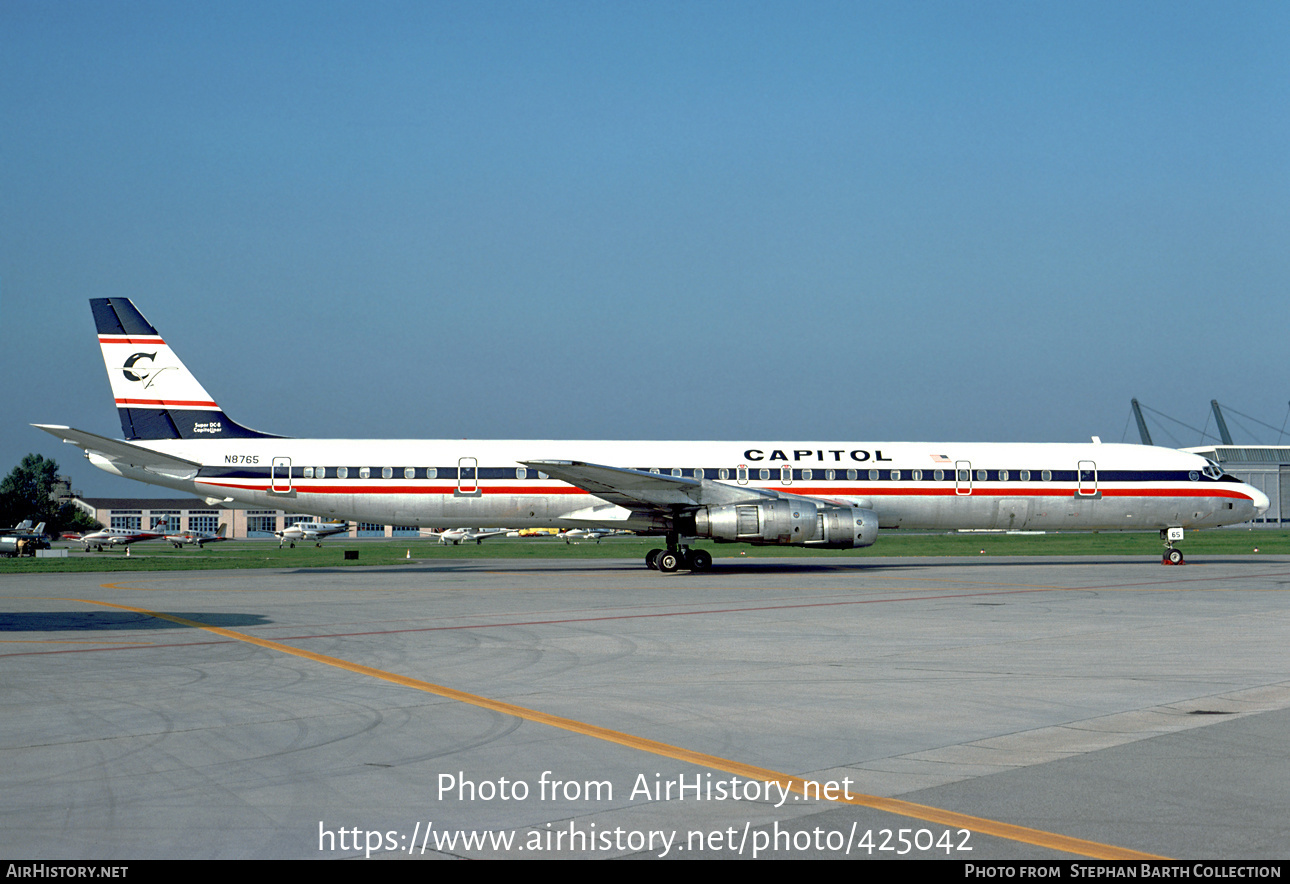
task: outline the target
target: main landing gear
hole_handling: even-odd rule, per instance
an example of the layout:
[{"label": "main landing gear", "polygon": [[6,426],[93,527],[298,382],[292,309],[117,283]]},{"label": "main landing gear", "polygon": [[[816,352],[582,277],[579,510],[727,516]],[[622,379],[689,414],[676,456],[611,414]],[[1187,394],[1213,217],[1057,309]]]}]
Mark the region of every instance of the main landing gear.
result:
[{"label": "main landing gear", "polygon": [[689,570],[695,573],[707,572],[712,566],[711,554],[702,549],[692,549],[687,545],[683,544],[678,534],[670,533],[667,537],[667,549],[651,549],[645,558],[645,563],[650,569],[668,573],[673,573],[680,570]]},{"label": "main landing gear", "polygon": [[1174,541],[1182,541],[1184,534],[1184,528],[1168,528],[1160,531],[1161,538],[1165,543],[1166,548],[1162,558],[1162,565],[1181,565],[1186,564],[1182,551],[1173,546]]}]

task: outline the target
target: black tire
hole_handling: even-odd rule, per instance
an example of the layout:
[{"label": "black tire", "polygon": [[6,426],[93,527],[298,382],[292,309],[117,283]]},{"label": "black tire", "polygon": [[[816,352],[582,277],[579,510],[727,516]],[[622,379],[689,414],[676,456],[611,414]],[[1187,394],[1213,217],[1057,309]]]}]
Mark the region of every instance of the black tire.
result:
[{"label": "black tire", "polygon": [[705,550],[699,549],[691,551],[690,556],[690,567],[693,572],[706,572],[712,567],[712,556]]},{"label": "black tire", "polygon": [[657,558],[664,550],[656,548],[650,550],[645,557],[645,562],[648,568],[652,570],[658,570]]},{"label": "black tire", "polygon": [[1166,554],[1166,560],[1171,564],[1176,565],[1180,565],[1184,563],[1184,557],[1182,551],[1177,549],[1169,549]]},{"label": "black tire", "polygon": [[661,553],[656,559],[657,566],[659,571],[665,573],[674,573],[680,569],[682,562],[679,554],[668,550]]}]

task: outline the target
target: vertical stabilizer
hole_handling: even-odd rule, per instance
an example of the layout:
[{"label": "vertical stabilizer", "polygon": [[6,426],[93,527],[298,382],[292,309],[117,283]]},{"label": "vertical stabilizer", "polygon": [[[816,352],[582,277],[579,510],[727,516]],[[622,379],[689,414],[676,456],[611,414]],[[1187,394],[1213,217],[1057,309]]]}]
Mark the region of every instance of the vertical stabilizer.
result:
[{"label": "vertical stabilizer", "polygon": [[91,299],[99,341],[125,438],[131,440],[264,437],[269,435],[249,429],[229,419],[128,298]]}]

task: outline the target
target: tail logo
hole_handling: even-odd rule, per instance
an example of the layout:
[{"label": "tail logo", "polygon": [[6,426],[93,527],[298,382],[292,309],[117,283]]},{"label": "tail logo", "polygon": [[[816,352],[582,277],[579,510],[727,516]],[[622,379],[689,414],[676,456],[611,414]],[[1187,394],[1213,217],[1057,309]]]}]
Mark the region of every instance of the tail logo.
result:
[{"label": "tail logo", "polygon": [[[135,353],[126,359],[121,369],[126,379],[132,382],[142,382],[145,389],[150,388],[158,376],[167,369],[175,368],[171,366],[156,366],[152,364],[157,354],[153,353]],[[147,364],[139,365],[140,360],[148,360]]]}]

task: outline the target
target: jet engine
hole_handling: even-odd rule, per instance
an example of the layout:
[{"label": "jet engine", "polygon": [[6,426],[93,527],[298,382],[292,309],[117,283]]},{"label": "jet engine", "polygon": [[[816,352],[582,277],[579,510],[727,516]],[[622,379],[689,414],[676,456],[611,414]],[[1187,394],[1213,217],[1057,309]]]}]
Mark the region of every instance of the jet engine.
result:
[{"label": "jet engine", "polygon": [[874,511],[862,508],[821,504],[804,500],[775,499],[748,503],[706,507],[681,517],[676,526],[681,533],[727,542],[805,546],[831,548],[857,548],[872,545],[878,534],[878,516]]}]

